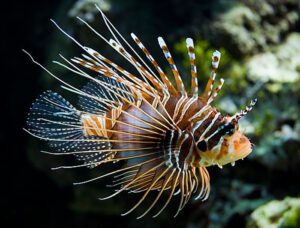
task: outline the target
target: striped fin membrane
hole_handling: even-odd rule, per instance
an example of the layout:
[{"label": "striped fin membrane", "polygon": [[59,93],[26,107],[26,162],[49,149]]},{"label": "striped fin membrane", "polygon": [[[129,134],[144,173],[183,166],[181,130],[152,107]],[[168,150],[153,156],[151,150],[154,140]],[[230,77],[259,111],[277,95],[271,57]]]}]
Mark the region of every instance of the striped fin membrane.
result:
[{"label": "striped fin membrane", "polygon": [[186,91],[183,83],[181,77],[177,68],[170,52],[163,38],[162,37],[158,37],[158,41],[159,45],[161,48],[164,54],[164,55],[168,62],[170,66],[176,82],[177,88],[178,91],[182,94],[186,94]]},{"label": "striped fin membrane", "polygon": [[197,69],[195,60],[196,60],[194,44],[193,40],[191,38],[187,38],[186,40],[186,44],[191,67],[191,74],[192,78],[191,87],[191,93],[193,96],[194,97],[198,97],[198,84],[197,73]]}]

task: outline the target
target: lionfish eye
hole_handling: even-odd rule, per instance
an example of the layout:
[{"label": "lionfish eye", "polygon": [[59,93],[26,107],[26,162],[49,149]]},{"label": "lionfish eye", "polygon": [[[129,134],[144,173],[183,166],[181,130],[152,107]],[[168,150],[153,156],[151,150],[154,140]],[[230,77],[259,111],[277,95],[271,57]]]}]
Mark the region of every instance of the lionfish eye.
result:
[{"label": "lionfish eye", "polygon": [[235,130],[235,125],[234,125],[231,123],[227,123],[223,125],[220,127],[219,133],[222,135],[226,135],[229,136],[233,134]]},{"label": "lionfish eye", "polygon": [[200,151],[204,152],[207,151],[207,144],[205,140],[200,141],[197,145],[197,147]]}]

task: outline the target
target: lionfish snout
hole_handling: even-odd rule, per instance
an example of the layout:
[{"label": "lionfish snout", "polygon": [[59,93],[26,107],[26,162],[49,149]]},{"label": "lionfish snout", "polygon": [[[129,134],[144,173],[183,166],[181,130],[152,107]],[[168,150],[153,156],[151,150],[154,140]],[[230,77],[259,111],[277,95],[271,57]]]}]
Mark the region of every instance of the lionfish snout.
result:
[{"label": "lionfish snout", "polygon": [[220,166],[230,163],[234,165],[237,160],[243,159],[249,155],[252,151],[252,148],[250,140],[244,135],[239,131],[236,131],[233,135],[223,141],[220,151],[217,157],[216,156],[216,161]]},{"label": "lionfish snout", "polygon": [[257,101],[257,99],[253,99],[250,103],[245,109],[240,111],[240,112],[229,118],[228,119],[229,123],[227,124],[234,126],[235,126],[235,130],[223,140],[219,155],[218,155],[217,159],[218,164],[223,165],[230,163],[234,165],[235,161],[242,159],[243,159],[247,156],[252,152],[252,148],[250,140],[242,133],[239,129],[238,121],[249,112],[252,110]]}]

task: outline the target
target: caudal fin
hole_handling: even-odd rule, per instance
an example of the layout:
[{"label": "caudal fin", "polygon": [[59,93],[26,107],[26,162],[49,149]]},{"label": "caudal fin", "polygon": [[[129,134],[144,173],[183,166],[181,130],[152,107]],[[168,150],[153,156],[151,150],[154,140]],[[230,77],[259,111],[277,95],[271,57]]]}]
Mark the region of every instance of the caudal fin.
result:
[{"label": "caudal fin", "polygon": [[56,152],[63,153],[74,154],[78,160],[84,161],[86,165],[93,168],[109,156],[107,152],[104,156],[101,151],[109,149],[110,147],[109,143],[101,138],[96,136],[90,137],[84,135],[81,124],[81,112],[79,111],[60,95],[51,91],[46,91],[34,102],[31,108],[27,119],[28,131],[29,133],[38,138],[48,141],[50,146],[55,149]]}]

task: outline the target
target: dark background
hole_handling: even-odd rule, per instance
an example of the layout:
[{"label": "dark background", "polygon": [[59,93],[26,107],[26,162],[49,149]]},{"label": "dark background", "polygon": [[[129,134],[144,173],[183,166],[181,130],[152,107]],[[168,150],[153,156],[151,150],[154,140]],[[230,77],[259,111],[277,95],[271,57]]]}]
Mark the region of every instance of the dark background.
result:
[{"label": "dark background", "polygon": [[[72,44],[63,42],[63,38],[50,22],[50,17],[60,22],[85,41],[91,39],[80,26],[80,32],[76,33],[77,24],[71,21],[67,13],[75,1],[44,0],[40,1],[25,1],[13,2],[2,8],[1,33],[1,123],[0,139],[1,143],[1,202],[1,226],[26,225],[30,227],[119,227],[206,227],[211,223],[217,227],[245,227],[250,215],[255,208],[270,200],[283,199],[287,196],[299,197],[299,178],[300,150],[299,135],[294,138],[287,138],[279,142],[275,136],[270,138],[276,132],[281,132],[283,125],[294,129],[299,123],[299,82],[282,84],[280,91],[275,93],[268,89],[273,82],[264,84],[255,95],[259,97],[258,112],[249,117],[249,121],[256,130],[250,134],[251,139],[261,153],[253,156],[236,167],[222,170],[213,167],[210,171],[213,187],[211,199],[206,204],[194,203],[189,204],[177,219],[173,219],[172,213],[167,212],[160,218],[152,220],[150,216],[144,220],[135,220],[135,216],[122,217],[118,215],[131,205],[134,200],[127,204],[127,195],[123,194],[119,199],[109,200],[106,204],[96,199],[97,193],[86,200],[85,195],[89,195],[91,189],[74,189],[72,183],[74,175],[63,174],[50,171],[50,167],[63,161],[37,152],[46,145],[32,138],[21,129],[26,126],[26,116],[33,101],[41,92],[47,89],[59,90],[58,83],[53,81],[23,53],[22,48],[28,51],[39,61],[54,71],[56,66],[50,66],[52,55],[57,54],[60,50],[64,53],[80,53],[75,49],[71,49]],[[223,1],[219,0],[205,1],[181,1],[177,0],[159,1],[130,1],[114,0],[112,10],[106,14],[120,27],[121,32],[134,32],[144,38],[144,43],[149,43],[149,49],[159,54],[158,45],[152,41],[160,34],[167,38],[173,48],[176,42],[189,35],[209,41],[210,48],[225,48],[225,55],[231,56],[234,61],[229,64],[243,64],[245,60],[253,55],[265,52],[265,46],[257,46],[247,53],[243,53],[237,48],[231,48],[232,37],[222,36],[222,43],[210,23],[232,7],[237,2],[247,5],[247,1]],[[233,71],[225,69],[225,73],[232,77],[227,88],[227,96],[239,105],[243,104],[240,98],[245,96],[249,90],[257,84],[247,78],[247,73],[243,73],[241,78],[235,78]],[[299,20],[281,34],[278,42],[267,40],[266,45],[271,47],[282,44],[291,32],[299,33]],[[262,18],[274,25],[281,14]],[[245,204],[232,211],[227,208],[235,208],[242,199],[246,199]],[[285,4],[287,12],[295,10],[294,4]],[[252,23],[240,25],[251,31]],[[296,107],[291,112],[286,111],[292,107]],[[206,57],[210,60],[211,52]],[[91,43],[99,42],[92,39]],[[226,98],[226,93],[220,96]],[[177,207],[175,202],[173,209]],[[271,6],[275,8],[276,3]]]},{"label": "dark background", "polygon": [[54,184],[48,176],[34,168],[28,159],[26,150],[27,146],[28,135],[21,129],[25,126],[26,114],[32,102],[40,91],[38,84],[38,78],[41,72],[39,68],[35,66],[21,50],[23,48],[28,50],[42,62],[45,62],[45,48],[51,38],[52,30],[49,20],[54,15],[60,1],[50,0],[45,1],[24,1],[12,2],[6,9],[2,8],[1,39],[2,66],[4,70],[1,74],[2,76],[2,87],[1,92],[3,100],[2,113],[4,118],[0,136],[1,142],[2,161],[1,170],[1,189],[5,191],[1,195],[1,220],[4,221],[5,227],[11,227],[14,225],[30,225],[30,227],[36,227],[71,226],[70,221],[76,228],[76,223],[69,219],[72,214],[67,208],[66,203],[70,195],[70,190],[66,188],[60,188]]}]

